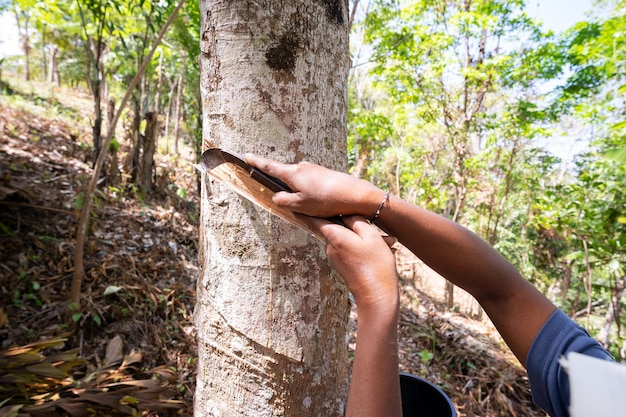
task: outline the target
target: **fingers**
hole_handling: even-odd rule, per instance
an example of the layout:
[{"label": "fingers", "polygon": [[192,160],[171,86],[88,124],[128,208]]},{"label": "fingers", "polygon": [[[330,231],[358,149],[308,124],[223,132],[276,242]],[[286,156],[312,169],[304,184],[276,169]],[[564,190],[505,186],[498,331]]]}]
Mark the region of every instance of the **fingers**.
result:
[{"label": "fingers", "polygon": [[350,216],[343,217],[344,223],[357,234],[364,238],[368,238],[376,236],[382,238],[390,247],[397,242],[397,239],[393,237],[386,234],[381,235],[380,230],[372,225],[365,217],[354,215]]},{"label": "fingers", "polygon": [[[290,180],[292,168],[292,165],[283,164],[277,161],[249,153],[245,155],[246,162],[255,167],[272,176],[276,177],[293,187],[293,184]],[[296,193],[278,192],[272,198],[276,205],[293,210],[297,205],[299,198]]]},{"label": "fingers", "polygon": [[358,216],[346,216],[342,218],[346,227],[340,226],[325,219],[313,217],[309,217],[310,224],[313,230],[317,232],[325,239],[327,243],[337,247],[340,243],[346,239],[357,236],[364,240],[377,240],[382,239],[390,249],[397,242],[397,238],[387,235],[381,235],[379,230],[371,225],[364,217]]},{"label": "fingers", "polygon": [[270,175],[278,178],[282,180],[285,180],[289,170],[289,165],[283,164],[277,161],[252,154],[247,153],[245,156],[246,162]]},{"label": "fingers", "polygon": [[298,204],[301,199],[299,193],[291,193],[282,191],[284,192],[279,192],[275,194],[272,198],[273,202],[277,205],[294,211],[298,211]]},{"label": "fingers", "polygon": [[381,235],[379,229],[371,225],[370,222],[363,217],[359,216],[348,216],[343,218],[345,224],[353,230],[361,239],[373,242],[382,239],[394,255],[398,250],[392,246],[398,241],[395,237],[385,234]]},{"label": "fingers", "polygon": [[395,244],[399,241],[394,237],[382,232],[376,227],[371,224],[369,220],[361,216],[353,215],[355,216],[349,216],[343,217],[344,223],[358,234],[363,237],[372,238],[382,238],[385,243],[391,248]]},{"label": "fingers", "polygon": [[355,215],[353,216],[349,216],[343,217],[344,224],[349,228],[357,234],[362,237],[366,237],[371,235],[375,230],[364,217]]},{"label": "fingers", "polygon": [[327,244],[333,245],[337,242],[341,242],[341,234],[347,232],[354,233],[344,227],[331,222],[325,219],[316,217],[307,217],[308,222],[311,229],[319,235],[324,238]]}]

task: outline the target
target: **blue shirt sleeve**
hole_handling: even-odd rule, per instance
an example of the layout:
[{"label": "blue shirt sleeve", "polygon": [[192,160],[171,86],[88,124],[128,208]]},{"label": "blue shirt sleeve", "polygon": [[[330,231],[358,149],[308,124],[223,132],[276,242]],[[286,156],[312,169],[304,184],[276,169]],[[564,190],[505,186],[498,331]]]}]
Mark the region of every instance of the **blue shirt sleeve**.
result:
[{"label": "blue shirt sleeve", "polygon": [[526,365],[534,402],[546,411],[553,417],[568,417],[570,400],[569,378],[566,372],[559,362],[560,358],[572,351],[606,360],[614,360],[610,354],[593,338],[589,336],[586,330],[571,319],[562,310],[557,310],[546,322],[536,337],[527,355]]}]

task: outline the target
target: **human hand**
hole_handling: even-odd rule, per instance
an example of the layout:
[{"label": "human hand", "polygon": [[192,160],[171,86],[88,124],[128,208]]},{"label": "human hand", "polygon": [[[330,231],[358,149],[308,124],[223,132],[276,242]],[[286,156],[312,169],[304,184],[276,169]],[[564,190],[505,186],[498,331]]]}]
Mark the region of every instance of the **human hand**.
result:
[{"label": "human hand", "polygon": [[332,266],[344,280],[354,297],[359,311],[368,310],[378,310],[382,308],[396,307],[398,300],[397,276],[395,258],[389,242],[364,218],[360,216],[343,217],[346,228],[319,218],[309,218],[310,226],[319,233],[326,241],[326,253]]},{"label": "human hand", "polygon": [[250,154],[246,154],[246,160],[249,164],[258,168],[266,173],[283,181],[292,189],[293,193],[279,192],[274,195],[273,201],[278,205],[293,211],[316,217],[330,217],[338,215],[348,215],[359,214],[365,216],[372,216],[385,193],[370,183],[347,174],[331,170],[324,167],[306,162],[301,162],[297,164],[283,164],[273,160]]}]

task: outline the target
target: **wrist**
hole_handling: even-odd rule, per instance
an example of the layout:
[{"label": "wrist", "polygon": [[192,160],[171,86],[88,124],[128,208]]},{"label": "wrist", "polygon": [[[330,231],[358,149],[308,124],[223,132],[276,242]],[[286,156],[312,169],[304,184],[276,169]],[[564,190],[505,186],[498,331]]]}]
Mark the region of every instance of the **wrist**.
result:
[{"label": "wrist", "polygon": [[362,299],[356,299],[357,310],[359,317],[366,319],[371,319],[379,321],[397,321],[399,310],[399,294],[397,292],[383,296],[379,296]]},{"label": "wrist", "polygon": [[362,192],[358,205],[357,214],[361,215],[367,219],[373,219],[382,202],[385,200],[387,192],[363,180],[367,184],[367,188]]},{"label": "wrist", "polygon": [[374,332],[380,335],[384,334],[388,335],[395,340],[397,339],[397,330],[399,319],[399,306],[387,306],[386,308],[370,309],[357,307],[357,338],[364,336],[364,332],[367,333]]}]

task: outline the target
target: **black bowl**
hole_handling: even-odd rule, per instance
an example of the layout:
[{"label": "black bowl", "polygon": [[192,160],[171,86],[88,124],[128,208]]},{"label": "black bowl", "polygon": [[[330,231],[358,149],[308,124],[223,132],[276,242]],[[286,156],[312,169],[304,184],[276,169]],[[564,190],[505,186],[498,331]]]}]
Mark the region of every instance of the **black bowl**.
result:
[{"label": "black bowl", "polygon": [[440,387],[422,378],[410,374],[400,373],[400,379],[402,402],[403,417],[457,417],[457,413],[451,400]]}]

